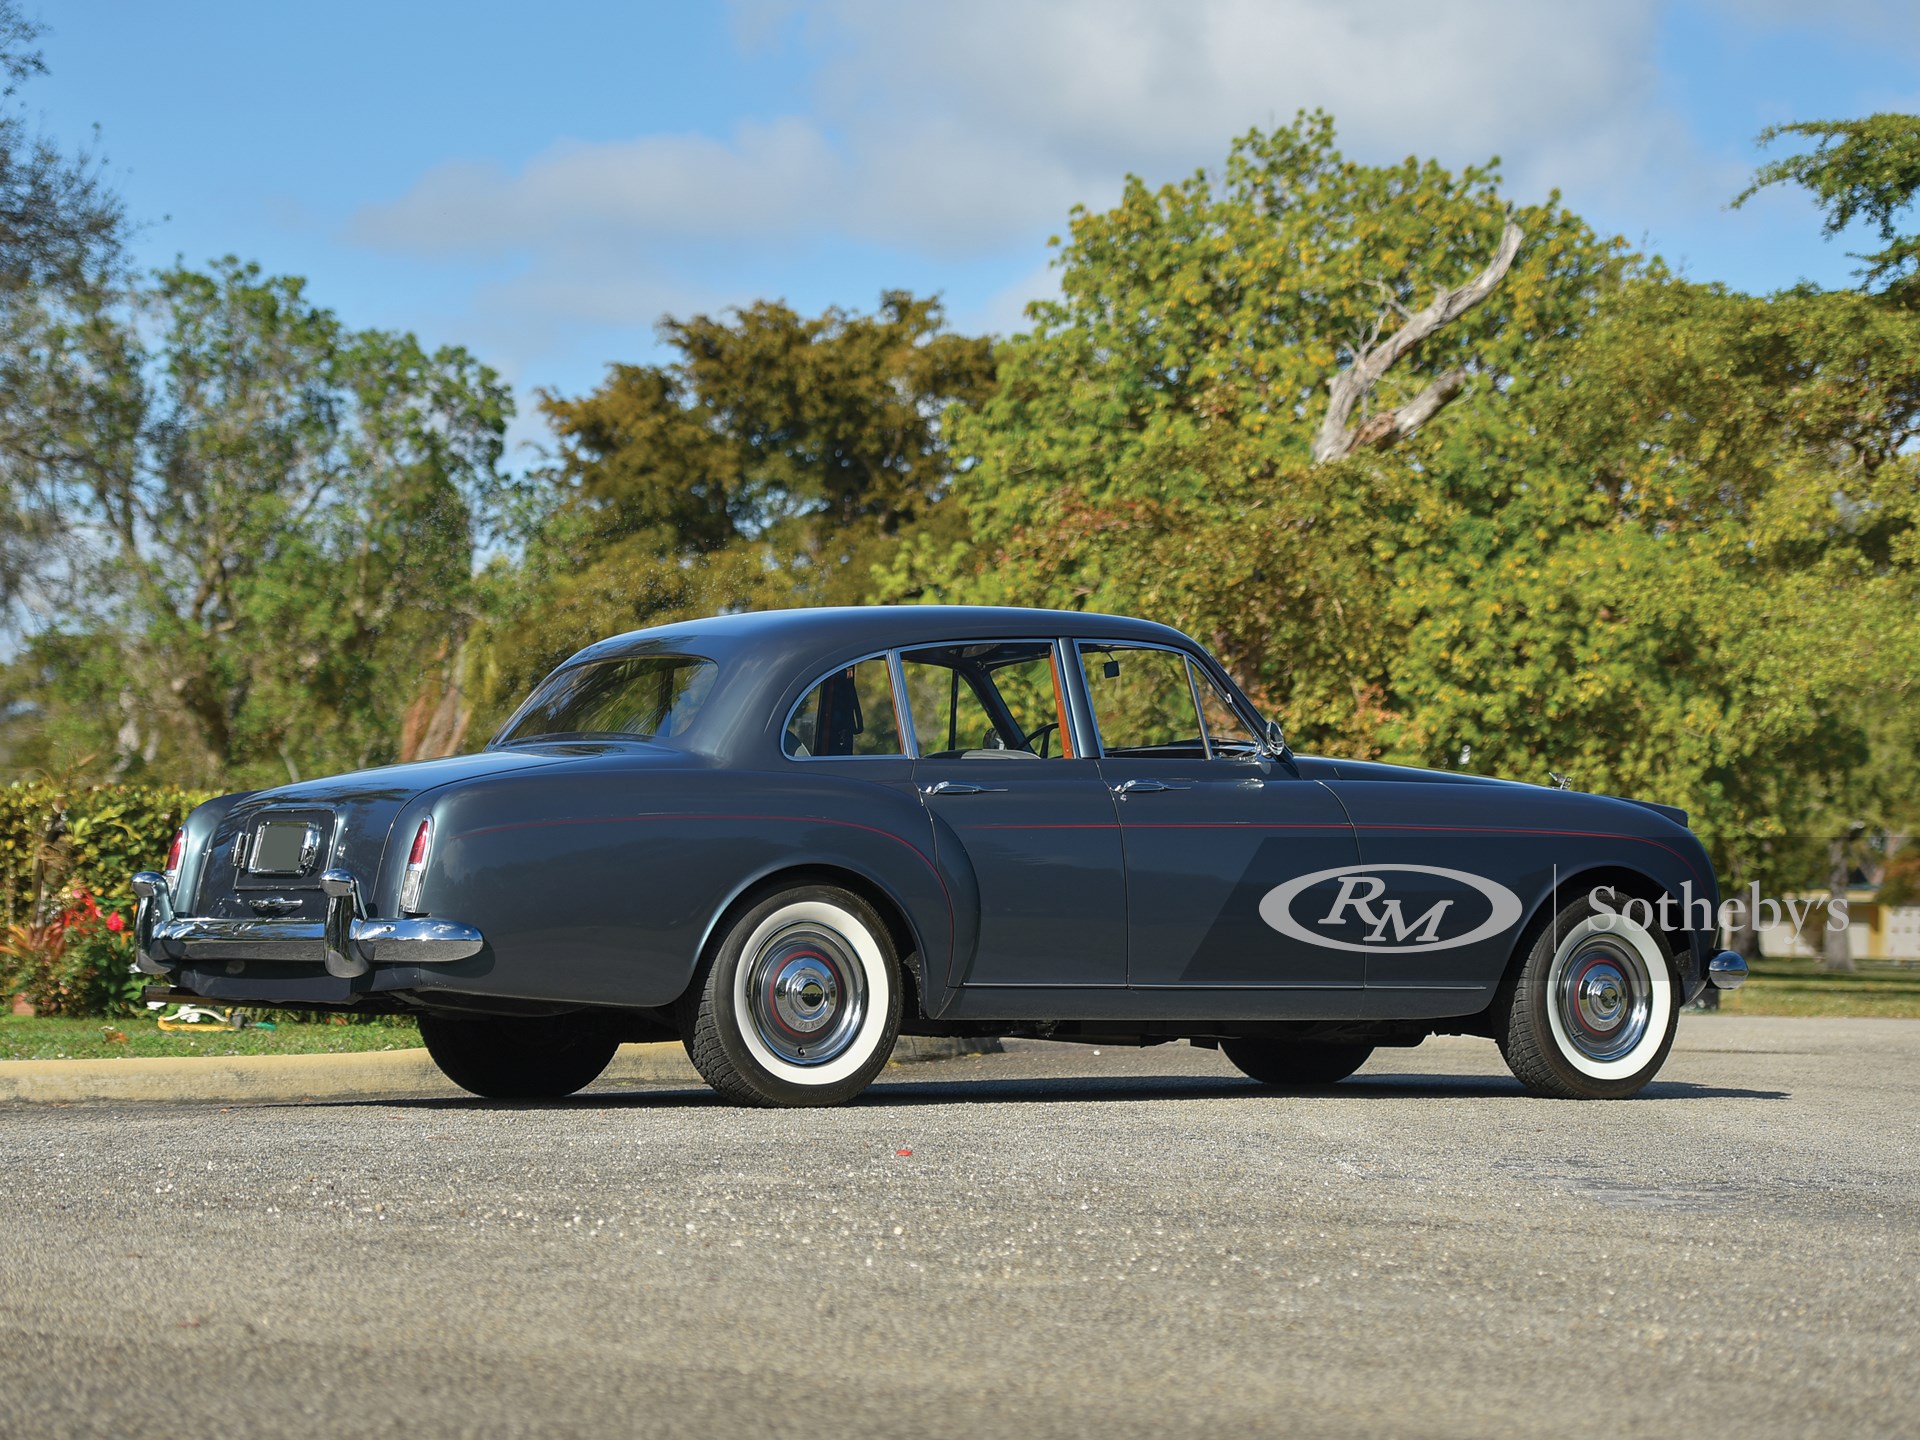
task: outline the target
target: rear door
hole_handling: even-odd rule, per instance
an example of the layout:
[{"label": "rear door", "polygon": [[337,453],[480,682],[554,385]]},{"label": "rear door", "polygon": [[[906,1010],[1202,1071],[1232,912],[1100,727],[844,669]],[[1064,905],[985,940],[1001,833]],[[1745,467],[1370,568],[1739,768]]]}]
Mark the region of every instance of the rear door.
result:
[{"label": "rear door", "polygon": [[913,780],[935,822],[936,845],[955,851],[976,878],[980,905],[979,942],[969,965],[954,980],[970,989],[1121,988],[1126,984],[1124,863],[1114,801],[1097,761],[1084,754],[1067,706],[1061,648],[1053,640],[997,640],[905,650],[897,658],[917,753]]},{"label": "rear door", "polygon": [[[1289,892],[1288,883],[1358,861],[1354,831],[1337,797],[1320,782],[1302,779],[1287,761],[1267,755],[1204,664],[1169,646],[1081,641],[1077,667],[1102,744],[1099,770],[1114,798],[1126,854],[1129,984],[1135,988],[1298,992],[1302,1009],[1312,1009],[1314,992],[1358,989],[1365,982],[1365,955],[1320,942],[1316,930],[1289,922],[1284,930],[1274,924],[1274,891],[1305,914],[1324,897],[1332,878]],[[1262,1008],[1286,1010],[1286,995],[1268,993]]]}]

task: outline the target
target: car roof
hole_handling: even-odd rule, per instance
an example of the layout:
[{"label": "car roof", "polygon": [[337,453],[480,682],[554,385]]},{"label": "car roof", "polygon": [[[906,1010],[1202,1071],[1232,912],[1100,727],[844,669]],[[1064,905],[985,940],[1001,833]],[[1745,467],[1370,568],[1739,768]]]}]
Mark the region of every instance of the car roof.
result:
[{"label": "car roof", "polygon": [[1152,621],[1096,613],[1007,607],[921,605],[808,608],[745,612],[640,629],[605,639],[578,652],[568,663],[610,658],[631,653],[685,652],[724,660],[761,649],[790,659],[798,666],[827,663],[850,653],[972,640],[1067,637],[1139,640],[1144,642],[1192,644],[1179,631]]}]

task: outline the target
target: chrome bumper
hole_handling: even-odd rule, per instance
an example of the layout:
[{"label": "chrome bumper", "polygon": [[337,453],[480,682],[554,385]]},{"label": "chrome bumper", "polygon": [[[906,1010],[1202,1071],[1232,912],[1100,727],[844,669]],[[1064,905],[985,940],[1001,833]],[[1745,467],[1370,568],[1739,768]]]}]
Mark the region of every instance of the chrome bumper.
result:
[{"label": "chrome bumper", "polygon": [[134,874],[131,884],[139,900],[135,921],[136,967],[146,974],[166,976],[168,964],[183,961],[256,961],[272,963],[322,963],[330,974],[347,979],[363,975],[375,964],[441,964],[468,958],[484,947],[484,936],[472,926],[430,917],[387,919],[364,916],[356,881],[344,870],[327,870],[320,880],[329,901],[325,921],[176,917],[166,879],[155,871]]},{"label": "chrome bumper", "polygon": [[1740,954],[1729,950],[1718,952],[1708,962],[1708,978],[1715,987],[1724,990],[1738,989],[1748,977],[1748,965]]}]

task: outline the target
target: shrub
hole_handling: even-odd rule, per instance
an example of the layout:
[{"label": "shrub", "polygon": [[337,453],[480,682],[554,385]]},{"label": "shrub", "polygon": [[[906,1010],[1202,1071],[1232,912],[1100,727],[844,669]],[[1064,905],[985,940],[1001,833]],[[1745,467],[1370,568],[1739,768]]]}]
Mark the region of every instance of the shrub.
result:
[{"label": "shrub", "polygon": [[131,974],[133,899],[128,882],[133,872],[162,865],[173,832],[204,795],[169,786],[71,784],[43,779],[0,786],[0,997],[22,994],[44,1015],[109,1015],[126,1013],[137,1001],[141,982]]},{"label": "shrub", "polygon": [[43,780],[19,782],[0,787],[0,926],[43,923],[69,902],[75,886],[98,898],[108,909],[131,910],[133,899],[128,882],[133,872],[162,865],[171,836],[190,810],[208,795],[171,786],[127,785],[82,785]]},{"label": "shrub", "polygon": [[76,888],[65,907],[46,922],[9,925],[0,936],[0,993],[25,996],[37,1014],[55,1016],[111,1016],[132,1013],[137,1007],[144,981],[132,968],[134,955],[131,915],[101,907],[92,893]]}]

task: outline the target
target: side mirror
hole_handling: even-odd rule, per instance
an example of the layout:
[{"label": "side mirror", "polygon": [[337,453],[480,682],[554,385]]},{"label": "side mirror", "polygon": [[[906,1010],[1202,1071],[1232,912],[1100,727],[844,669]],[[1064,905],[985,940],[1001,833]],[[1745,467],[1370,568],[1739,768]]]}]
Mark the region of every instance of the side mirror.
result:
[{"label": "side mirror", "polygon": [[1277,755],[1285,755],[1288,751],[1282,728],[1277,720],[1269,719],[1265,722],[1265,738],[1270,749]]}]

